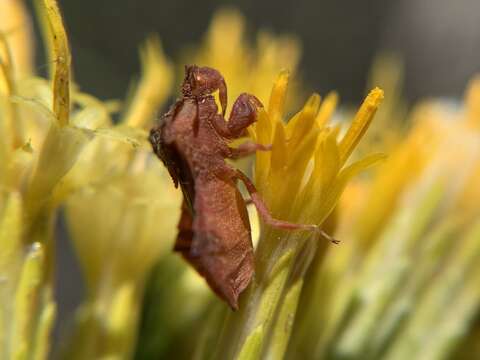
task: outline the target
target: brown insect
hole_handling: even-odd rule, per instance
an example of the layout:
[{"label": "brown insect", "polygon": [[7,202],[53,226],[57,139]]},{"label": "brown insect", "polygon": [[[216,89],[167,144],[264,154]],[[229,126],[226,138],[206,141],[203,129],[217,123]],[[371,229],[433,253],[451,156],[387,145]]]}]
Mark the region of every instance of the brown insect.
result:
[{"label": "brown insect", "polygon": [[[238,97],[233,106],[228,122],[224,118],[227,101],[227,88],[222,75],[215,69],[192,65],[185,68],[186,73],[182,88],[182,96],[163,117],[159,124],[151,130],[149,139],[155,152],[167,167],[176,187],[180,184],[184,197],[181,216],[178,226],[179,230],[174,249],[182,253],[183,257],[205,278],[212,289],[234,309],[238,309],[238,296],[248,286],[254,271],[254,262],[250,226],[247,212],[246,203],[237,187],[237,179],[243,182],[263,221],[273,226],[288,229],[304,229],[320,231],[316,225],[295,224],[273,218],[248,177],[225,162],[225,158],[234,159],[249,155],[258,150],[268,151],[271,146],[247,142],[236,148],[229,147],[227,142],[245,135],[247,126],[255,122],[258,109],[262,107],[261,102],[252,95],[244,93]],[[218,90],[222,111],[220,115],[212,93]]]}]

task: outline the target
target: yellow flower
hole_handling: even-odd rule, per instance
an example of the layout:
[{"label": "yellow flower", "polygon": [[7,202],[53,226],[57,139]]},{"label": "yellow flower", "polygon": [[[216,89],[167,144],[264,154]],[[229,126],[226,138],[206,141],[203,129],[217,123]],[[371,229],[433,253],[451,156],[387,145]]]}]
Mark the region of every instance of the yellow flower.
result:
[{"label": "yellow flower", "polygon": [[[145,279],[151,267],[168,243],[161,240],[173,237],[176,212],[170,209],[179,209],[179,199],[172,189],[166,171],[150,159],[150,148],[146,143],[146,131],[141,128],[149,126],[158,107],[168,95],[172,73],[157,41],[151,38],[143,50],[144,73],[125,119],[118,125],[113,124],[109,114],[119,108],[113,103],[104,103],[72,88],[69,44],[56,0],[43,0],[37,4],[45,40],[48,44],[51,69],[51,82],[16,72],[22,70],[20,46],[28,47],[31,41],[19,42],[14,29],[0,36],[0,200],[0,243],[3,249],[0,261],[0,293],[3,300],[0,309],[0,357],[45,359],[48,354],[50,342],[49,336],[55,314],[55,306],[52,297],[54,259],[53,248],[53,228],[59,207],[66,203],[66,214],[88,287],[88,298],[79,313],[77,332],[82,334],[72,340],[72,347],[81,345],[86,358],[98,357],[101,353],[126,356],[131,352]],[[27,14],[16,12],[22,9],[20,2],[1,2],[13,18],[28,19]],[[105,347],[93,346],[101,334]],[[85,321],[89,331],[83,333]]]},{"label": "yellow flower", "polygon": [[[143,74],[124,117],[115,126],[110,118],[108,106],[85,94],[74,94],[81,102],[90,105],[76,120],[80,123],[95,124],[94,134],[98,136],[88,144],[76,164],[64,178],[56,193],[59,198],[65,198],[67,221],[87,286],[87,297],[78,311],[76,329],[67,351],[68,357],[80,359],[104,356],[118,356],[126,359],[132,354],[147,276],[162,254],[169,250],[176,231],[176,224],[180,208],[180,194],[176,193],[167,172],[152,155],[151,148],[146,142],[146,129],[152,125],[156,112],[169,93],[172,77],[170,66],[163,54],[158,39],[150,38],[142,49]],[[100,336],[103,340],[101,345],[97,340]]]},{"label": "yellow flower", "polygon": [[[349,128],[340,136],[340,127],[328,127],[328,116],[333,112],[332,102],[336,101],[335,96],[328,96],[322,104],[319,95],[315,94],[310,97],[303,108],[285,124],[283,115],[289,74],[284,71],[278,77],[273,87],[268,107],[259,113],[258,122],[251,128],[251,136],[259,143],[272,145],[272,151],[256,153],[255,178],[258,189],[273,215],[277,218],[297,223],[321,225],[334,208],[347,182],[360,171],[382,159],[383,155],[372,155],[346,166],[347,160],[367,129],[383,97],[383,91],[377,88],[371,91],[361,106]],[[320,240],[310,232],[281,230],[262,223],[260,238],[255,254],[255,275],[251,285],[243,298],[239,313],[231,316],[229,325],[225,330],[218,355],[245,358],[255,358],[261,355],[279,359],[285,351],[292,325],[291,318],[295,312],[303,281],[303,277]]]},{"label": "yellow flower", "polygon": [[159,39],[156,37],[150,37],[140,51],[143,71],[142,77],[126,114],[122,122],[133,127],[142,127],[151,126],[153,120],[159,105],[163,104],[172,89],[173,81],[173,71],[172,66],[168,61],[163,53]]},{"label": "yellow flower", "polygon": [[0,245],[2,249],[0,256],[0,295],[2,299],[0,306],[0,357],[7,359],[31,357],[37,359],[46,359],[50,348],[49,334],[53,326],[56,311],[56,307],[52,299],[52,292],[49,281],[46,277],[49,271],[46,255],[46,246],[38,242],[26,247],[23,238],[26,231],[23,221],[23,206],[21,196],[18,192],[11,192],[5,197],[0,215]]},{"label": "yellow flower", "polygon": [[[79,311],[76,335],[69,353],[72,358],[84,359],[103,355],[127,357],[132,352],[140,313],[144,287],[148,273],[161,255],[170,250],[171,242],[175,235],[175,223],[179,215],[180,203],[178,193],[172,191],[169,178],[158,162],[152,162],[142,149],[133,155],[133,162],[124,167],[122,163],[109,164],[111,176],[101,182],[84,186],[67,199],[67,219],[75,249],[80,261],[87,287],[87,298]],[[114,155],[126,150],[117,146],[114,152],[107,153],[108,159],[115,162]],[[100,346],[96,340],[99,336],[104,340]],[[112,144],[101,144],[107,147]]]},{"label": "yellow flower", "polygon": [[464,338],[475,331],[473,327],[480,303],[480,292],[477,286],[480,276],[476,263],[480,255],[479,194],[477,184],[480,165],[480,144],[475,115],[478,107],[478,81],[473,81],[467,91],[463,107],[459,111],[438,102],[423,103],[414,109],[409,119],[410,128],[402,141],[398,138],[387,161],[376,169],[374,177],[361,181],[358,205],[339,208],[339,229],[337,236],[349,243],[336,251],[332,248],[310,275],[308,297],[302,299],[292,342],[291,355],[300,349],[315,357],[381,358],[386,359],[425,358],[456,358]]},{"label": "yellow flower", "polygon": [[15,78],[21,78],[33,74],[33,63],[34,51],[31,21],[28,13],[22,0],[2,0],[0,3],[0,37],[6,37],[8,44],[8,50],[5,46],[0,46],[0,56],[3,60],[8,56],[7,52],[11,52],[12,62],[14,65],[13,73]]},{"label": "yellow flower", "polygon": [[[288,77],[288,73],[282,72],[276,82],[266,112],[260,114],[259,119],[252,130],[252,135],[258,143],[273,144],[272,151],[258,153],[255,168],[255,178],[258,189],[269,205],[273,214],[281,218],[286,218],[290,212],[294,216],[288,220],[305,223],[321,224],[332,209],[348,180],[362,169],[378,161],[382,156],[375,155],[344,168],[344,166],[349,156],[368,127],[383,96],[381,89],[374,89],[365,100],[349,129],[341,139],[337,141],[338,128],[327,126],[328,117],[325,122],[325,109],[332,113],[332,102],[336,101],[335,96],[328,96],[322,104],[317,93],[311,96],[301,111],[296,114],[285,124],[283,114]],[[287,176],[287,174],[298,174],[295,176]]]},{"label": "yellow flower", "polygon": [[480,74],[477,74],[471,81],[467,89],[467,92],[465,97],[466,113],[464,116],[466,124],[477,130],[479,129],[480,125]]},{"label": "yellow flower", "polygon": [[[0,130],[2,134],[0,141],[0,243],[3,251],[0,260],[0,290],[2,301],[0,307],[0,357],[5,358],[27,358],[44,359],[48,355],[50,343],[49,336],[55,316],[55,306],[52,296],[52,265],[51,238],[54,215],[48,204],[51,191],[60,177],[69,168],[72,152],[52,155],[48,140],[45,141],[41,150],[36,152],[32,148],[31,142],[27,140],[31,127],[27,125],[28,103],[22,98],[23,90],[19,79],[29,71],[28,54],[32,54],[31,43],[28,32],[28,16],[24,11],[21,2],[2,2],[2,16],[11,15],[9,26],[20,19],[25,23],[15,23],[21,28],[15,29],[1,29],[7,33],[0,34]],[[48,115],[47,124],[52,120],[52,129],[50,139],[58,135],[56,124],[59,108],[53,114],[46,106],[41,105],[42,110]],[[56,165],[49,164],[53,174],[42,174],[49,153],[53,161],[58,160]],[[34,123],[41,118],[37,113],[28,119]],[[58,93],[52,96],[53,101],[59,97]],[[69,139],[76,139],[71,131]],[[39,199],[38,203],[31,199]]]}]

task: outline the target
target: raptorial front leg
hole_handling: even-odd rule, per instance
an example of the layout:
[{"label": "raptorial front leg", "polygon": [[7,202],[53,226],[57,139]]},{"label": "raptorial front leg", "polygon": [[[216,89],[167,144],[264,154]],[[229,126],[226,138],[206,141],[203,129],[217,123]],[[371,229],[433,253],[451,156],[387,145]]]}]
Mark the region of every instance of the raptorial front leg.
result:
[{"label": "raptorial front leg", "polygon": [[246,93],[242,93],[237,99],[233,105],[227,125],[228,131],[231,138],[238,138],[244,135],[247,127],[256,121],[257,117],[257,113],[259,109],[263,107],[262,103],[254,96]]},{"label": "raptorial front leg", "polygon": [[236,148],[229,148],[229,151],[228,158],[233,159],[237,159],[254,154],[257,151],[270,151],[272,147],[271,145],[264,145],[248,141],[248,142],[243,143]]},{"label": "raptorial front leg", "polygon": [[325,233],[318,225],[308,224],[302,224],[294,223],[282,220],[276,219],[272,216],[265,203],[259,194],[255,186],[249,178],[239,170],[236,170],[235,177],[240,180],[244,183],[246,188],[250,195],[251,199],[257,210],[260,216],[265,223],[273,227],[281,229],[290,230],[302,230],[311,231],[317,233],[321,235],[333,243],[338,244],[339,240],[336,239]]},{"label": "raptorial front leg", "polygon": [[211,118],[211,123],[215,129],[216,132],[220,135],[225,138],[231,138],[230,130],[228,129],[228,125],[223,116],[219,114],[217,114]]}]

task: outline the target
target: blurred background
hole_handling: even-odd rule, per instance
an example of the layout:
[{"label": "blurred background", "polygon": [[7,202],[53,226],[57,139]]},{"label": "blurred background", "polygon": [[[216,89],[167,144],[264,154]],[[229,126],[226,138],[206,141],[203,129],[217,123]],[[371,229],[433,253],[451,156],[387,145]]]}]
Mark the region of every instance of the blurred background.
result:
[{"label": "blurred background", "polygon": [[95,0],[70,1],[64,0],[60,2],[64,13],[72,47],[75,72],[82,88],[103,99],[123,98],[130,82],[139,71],[138,46],[149,33],[158,33],[169,57],[175,59],[184,47],[201,41],[216,8],[228,5],[239,9],[247,18],[247,31],[252,34],[259,29],[267,29],[275,33],[292,33],[299,38],[303,47],[303,54],[299,68],[308,86],[321,93],[335,89],[340,93],[344,102],[359,101],[364,94],[367,76],[374,56],[380,51],[388,50],[400,56],[405,66],[405,95],[410,101],[429,96],[460,96],[469,78],[480,69],[480,23],[478,19],[480,4],[477,0],[426,0],[422,1],[408,0],[391,1],[369,0],[358,2],[341,0],[302,1],[294,0],[234,1],[206,0],[202,1],[182,0],[171,1]]},{"label": "blurred background", "polygon": [[[140,70],[138,47],[149,34],[158,33],[168,57],[176,62],[185,48],[202,40],[215,10],[226,5],[239,9],[247,19],[247,32],[253,37],[258,29],[266,29],[276,34],[295,34],[302,45],[302,56],[300,60],[299,71],[308,89],[324,93],[337,89],[343,103],[358,103],[365,93],[369,72],[376,55],[385,51],[395,54],[404,64],[404,95],[411,105],[419,98],[436,97],[460,98],[469,79],[480,70],[480,2],[476,0],[445,0],[353,1],[337,0],[303,1],[296,0],[232,1],[208,0],[199,1],[177,0],[173,1],[95,0],[70,1],[62,0],[60,4],[63,11],[71,42],[76,80],[82,89],[102,99],[122,99]],[[57,279],[60,319],[71,319],[83,292],[79,272],[75,265],[75,258],[66,239],[57,243],[61,253]],[[40,73],[45,73],[47,68],[41,48],[37,51],[37,66]],[[59,224],[59,232],[64,235],[63,224]],[[63,322],[61,326],[68,326],[70,322]]]}]

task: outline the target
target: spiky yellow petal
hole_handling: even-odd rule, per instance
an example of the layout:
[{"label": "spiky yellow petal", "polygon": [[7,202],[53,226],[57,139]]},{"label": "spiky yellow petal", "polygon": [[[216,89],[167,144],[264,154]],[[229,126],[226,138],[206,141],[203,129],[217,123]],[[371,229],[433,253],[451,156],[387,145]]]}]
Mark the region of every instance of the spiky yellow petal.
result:
[{"label": "spiky yellow petal", "polygon": [[320,191],[325,191],[332,183],[335,179],[340,169],[340,160],[339,151],[336,139],[336,134],[330,130],[323,140],[318,143],[315,153],[315,161],[312,179],[319,179],[319,183]]},{"label": "spiky yellow petal", "polygon": [[372,120],[379,105],[383,98],[383,90],[376,88],[370,92],[358,111],[350,127],[345,135],[339,143],[340,151],[340,161],[343,165],[366,131]]},{"label": "spiky yellow petal", "polygon": [[282,70],[275,81],[271,92],[270,99],[268,105],[268,113],[270,118],[272,122],[283,121],[282,117],[285,110],[285,105],[288,85],[290,73],[288,70]]},{"label": "spiky yellow petal", "polygon": [[312,129],[315,125],[315,119],[319,110],[321,97],[317,94],[312,94],[301,111],[298,115],[293,117],[287,124],[286,129],[288,140],[288,145],[289,151],[294,150],[301,142],[304,138]]},{"label": "spiky yellow petal", "polygon": [[473,128],[478,129],[480,128],[480,75],[476,75],[471,81],[467,89],[466,97],[465,102],[466,100],[466,120],[467,124]]},{"label": "spiky yellow petal", "polygon": [[168,95],[173,83],[172,66],[166,58],[163,52],[160,41],[157,37],[150,37],[145,43],[141,50],[142,70],[142,76],[139,84],[123,122],[133,127],[145,127],[150,124],[154,118],[156,112]]},{"label": "spiky yellow petal", "polygon": [[31,246],[23,264],[15,296],[15,300],[13,312],[13,326],[11,343],[12,349],[12,358],[25,358],[28,354],[31,345],[30,338],[34,330],[32,324],[34,323],[40,295],[40,287],[43,277],[45,256],[43,246],[38,243],[31,244]]},{"label": "spiky yellow petal", "polygon": [[[32,28],[31,24],[31,20],[23,0],[4,0],[0,2],[0,31],[7,39],[12,55],[13,73],[16,78],[32,75],[33,71],[33,60],[34,56]],[[5,57],[4,49],[0,48],[0,58]]]},{"label": "spiky yellow petal", "polygon": [[338,103],[338,94],[335,92],[331,92],[326,96],[321,105],[316,118],[317,127],[321,128],[325,127],[330,119],[331,119],[336,108]]},{"label": "spiky yellow petal", "polygon": [[272,146],[276,151],[272,152],[271,161],[271,169],[272,173],[278,173],[283,169],[284,165],[284,159],[286,159],[288,155],[287,150],[287,144],[286,140],[285,127],[282,122],[277,122],[275,127],[275,131]]},{"label": "spiky yellow petal", "polygon": [[0,131],[3,127],[3,134],[8,134],[8,136],[4,136],[1,141],[0,147],[4,146],[17,148],[23,145],[24,137],[24,132],[23,125],[18,116],[18,112],[17,105],[10,98],[16,95],[16,88],[14,78],[14,66],[9,43],[6,36],[0,33],[0,93],[4,98],[0,100],[5,102],[5,117],[1,120]]}]

